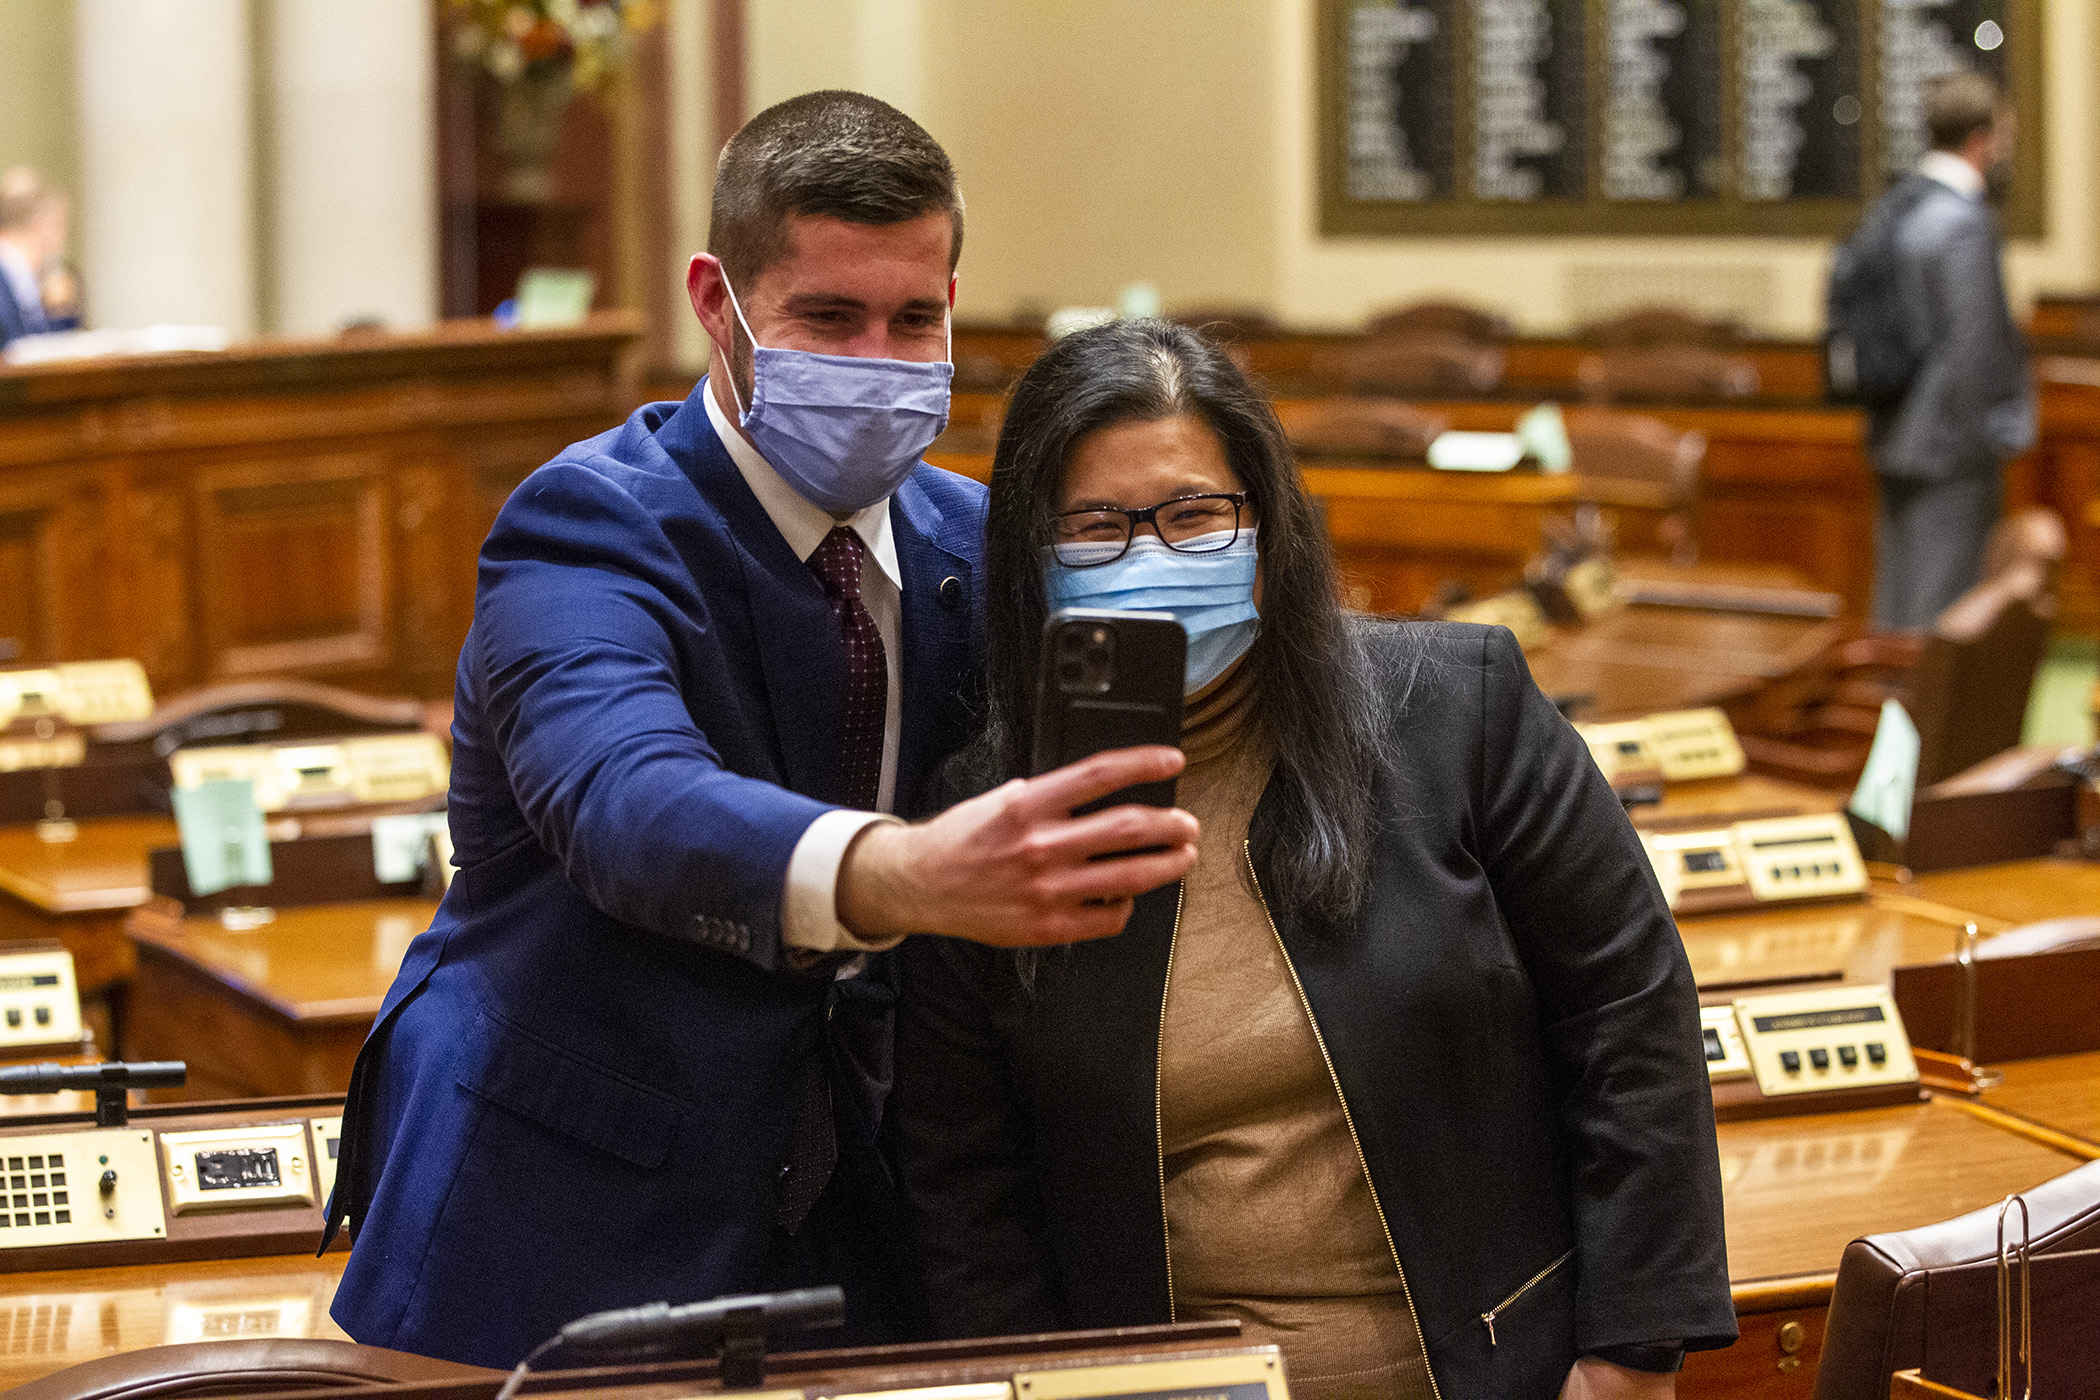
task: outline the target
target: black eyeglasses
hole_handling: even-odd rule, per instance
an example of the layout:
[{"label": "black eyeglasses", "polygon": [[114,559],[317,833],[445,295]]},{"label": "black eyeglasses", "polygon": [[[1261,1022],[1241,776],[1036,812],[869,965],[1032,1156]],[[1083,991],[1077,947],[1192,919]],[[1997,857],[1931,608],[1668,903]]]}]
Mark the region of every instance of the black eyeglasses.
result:
[{"label": "black eyeglasses", "polygon": [[1249,498],[1245,492],[1185,496],[1142,509],[1100,508],[1063,513],[1053,518],[1053,547],[1060,563],[1073,569],[1111,564],[1125,555],[1140,525],[1151,524],[1166,547],[1178,552],[1195,554],[1224,550],[1235,543]]}]

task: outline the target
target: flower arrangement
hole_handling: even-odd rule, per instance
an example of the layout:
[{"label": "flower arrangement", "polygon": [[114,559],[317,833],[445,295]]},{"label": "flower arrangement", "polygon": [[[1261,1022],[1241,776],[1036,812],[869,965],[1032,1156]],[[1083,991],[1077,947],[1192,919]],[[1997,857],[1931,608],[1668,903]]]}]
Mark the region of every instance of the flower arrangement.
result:
[{"label": "flower arrangement", "polygon": [[523,80],[564,80],[573,90],[594,91],[625,62],[632,37],[652,27],[659,19],[659,0],[450,0],[453,52],[462,61],[481,70],[506,87]]}]

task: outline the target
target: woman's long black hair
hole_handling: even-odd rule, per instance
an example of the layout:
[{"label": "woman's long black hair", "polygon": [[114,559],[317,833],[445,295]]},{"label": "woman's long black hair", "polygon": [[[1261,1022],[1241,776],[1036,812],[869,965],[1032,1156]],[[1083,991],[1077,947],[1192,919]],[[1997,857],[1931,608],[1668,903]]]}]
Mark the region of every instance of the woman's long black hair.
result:
[{"label": "woman's long black hair", "polygon": [[1261,719],[1275,752],[1270,819],[1259,821],[1249,838],[1268,896],[1317,929],[1337,926],[1357,910],[1365,889],[1374,821],[1380,741],[1372,678],[1358,638],[1339,606],[1337,573],[1318,509],[1305,490],[1272,406],[1219,346],[1191,329],[1160,319],[1115,323],[1068,335],[1037,359],[1014,389],[997,446],[992,471],[986,556],[988,609],[986,722],[968,766],[1004,777],[1027,772],[1040,638],[1047,610],[1042,562],[1066,467],[1081,439],[1106,427],[1190,415],[1210,426],[1256,513],[1262,586],[1261,627],[1249,655]]}]

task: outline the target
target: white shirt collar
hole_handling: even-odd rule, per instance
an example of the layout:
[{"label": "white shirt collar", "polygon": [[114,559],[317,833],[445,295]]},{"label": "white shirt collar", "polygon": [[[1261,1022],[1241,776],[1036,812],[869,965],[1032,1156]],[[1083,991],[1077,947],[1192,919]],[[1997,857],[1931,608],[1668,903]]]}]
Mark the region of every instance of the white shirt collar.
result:
[{"label": "white shirt collar", "polygon": [[4,239],[0,239],[0,275],[5,277],[18,308],[25,314],[41,314],[43,310],[37,271],[20,252]]},{"label": "white shirt collar", "polygon": [[711,426],[776,528],[799,559],[807,561],[835,525],[844,524],[852,528],[889,582],[901,591],[901,571],[896,553],[888,497],[841,522],[799,494],[746,438],[720,408],[710,382],[703,380],[698,392],[702,395]]},{"label": "white shirt collar", "polygon": [[1987,189],[1985,177],[1965,159],[1948,151],[1933,150],[1929,152],[1921,159],[1917,168],[1919,173],[1939,182],[1961,195],[1972,200],[1982,199]]}]

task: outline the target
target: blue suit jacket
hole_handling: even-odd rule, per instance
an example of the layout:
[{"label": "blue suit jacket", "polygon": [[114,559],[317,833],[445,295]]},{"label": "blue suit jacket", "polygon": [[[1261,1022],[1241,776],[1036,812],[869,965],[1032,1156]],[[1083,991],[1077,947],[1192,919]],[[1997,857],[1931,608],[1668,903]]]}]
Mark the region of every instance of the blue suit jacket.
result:
[{"label": "blue suit jacket", "polygon": [[[803,830],[837,798],[844,659],[825,596],[749,490],[706,419],[703,384],[685,404],[649,404],[618,429],[567,449],[513,492],[482,550],[475,619],[459,663],[450,818],[459,870],[432,927],[412,944],[352,1080],[336,1195],[357,1236],[332,1313],[358,1340],[470,1362],[507,1366],[571,1318],[600,1308],[825,1281],[845,1283],[857,1336],[897,1332],[887,1176],[873,1147],[885,1066],[856,1063],[826,1031],[838,1010],[887,1041],[887,967],[846,983],[788,970],[779,929],[786,868]],[[979,624],[983,487],[922,464],[893,498],[892,519],[902,577],[902,725],[896,805],[910,811],[933,765],[965,735]],[[779,1179],[811,1075],[830,1073],[840,1111],[841,1169],[808,1226],[792,1240],[774,1227]]]},{"label": "blue suit jacket", "polygon": [[5,276],[0,276],[0,348],[9,342],[30,332],[27,317],[16,301],[11,284]]}]

